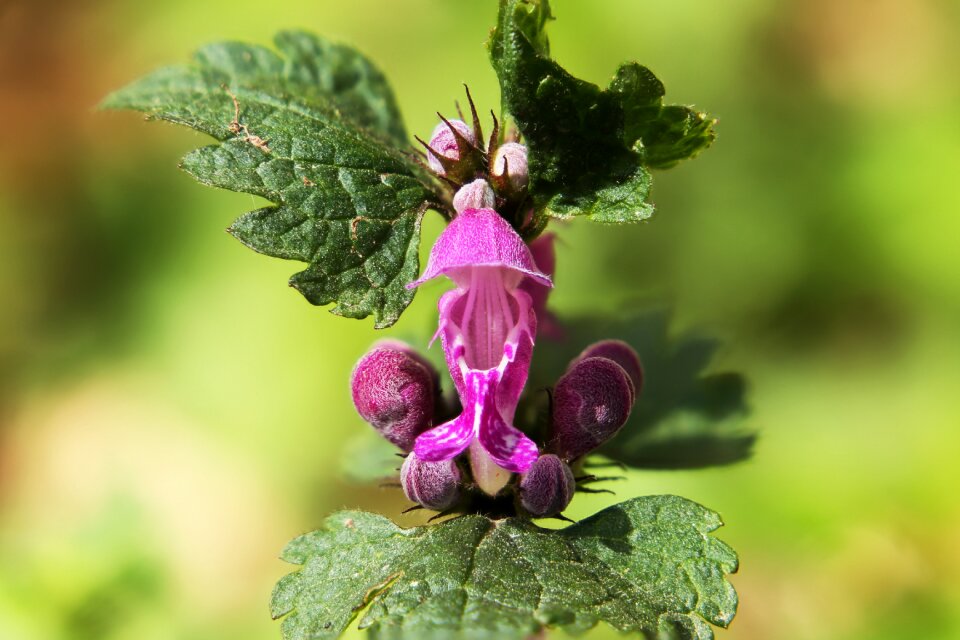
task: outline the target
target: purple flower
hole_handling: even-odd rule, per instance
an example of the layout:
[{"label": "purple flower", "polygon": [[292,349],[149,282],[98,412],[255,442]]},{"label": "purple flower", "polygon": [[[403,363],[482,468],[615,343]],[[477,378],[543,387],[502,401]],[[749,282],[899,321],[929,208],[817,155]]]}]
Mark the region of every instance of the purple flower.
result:
[{"label": "purple flower", "polygon": [[416,440],[413,451],[420,460],[432,462],[452,459],[471,446],[471,462],[476,480],[484,490],[495,493],[496,487],[477,477],[478,458],[489,457],[496,466],[508,472],[524,473],[539,456],[536,444],[511,424],[528,374],[536,330],[536,319],[530,295],[518,287],[526,278],[545,286],[552,286],[551,279],[538,268],[527,246],[509,224],[492,209],[466,209],[452,221],[437,240],[421,279],[407,286],[414,287],[441,275],[449,277],[458,286],[442,296],[439,304],[440,318],[438,334],[441,338],[447,364],[463,407],[461,415],[421,434]]}]

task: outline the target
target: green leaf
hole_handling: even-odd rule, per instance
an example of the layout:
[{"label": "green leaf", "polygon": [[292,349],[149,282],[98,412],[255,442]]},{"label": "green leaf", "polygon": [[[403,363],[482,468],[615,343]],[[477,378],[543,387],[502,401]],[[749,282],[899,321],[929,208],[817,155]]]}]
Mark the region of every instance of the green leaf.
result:
[{"label": "green leaf", "polygon": [[624,124],[623,139],[625,144],[632,147],[640,153],[644,166],[660,169],[669,168],[681,160],[692,157],[710,145],[716,136],[713,127],[716,121],[705,114],[685,106],[673,105],[663,105],[664,87],[658,78],[647,68],[636,63],[627,63],[619,68],[608,90],[619,96],[624,110]]},{"label": "green leaf", "polygon": [[222,74],[227,84],[257,88],[272,95],[292,96],[301,101],[336,107],[341,115],[369,132],[382,136],[400,148],[405,147],[409,141],[392,89],[381,71],[367,58],[353,48],[333,43],[308,32],[298,31],[281,31],[273,39],[279,54],[265,47],[238,42],[226,42],[207,45],[194,54],[195,64],[211,72]]},{"label": "green leaf", "polygon": [[749,458],[757,438],[756,431],[748,426],[747,381],[740,372],[709,370],[720,344],[717,340],[692,334],[677,336],[671,334],[669,313],[660,310],[641,314],[625,312],[616,317],[592,316],[561,318],[565,333],[562,342],[549,344],[542,341],[535,352],[528,388],[546,388],[556,383],[556,378],[585,347],[601,339],[622,339],[638,352],[644,371],[643,387],[629,420],[618,435],[599,450],[604,456],[633,467],[653,469],[692,469],[736,463]]},{"label": "green leaf", "polygon": [[548,0],[501,0],[498,23],[490,42],[491,59],[500,82],[504,106],[516,122],[529,147],[530,187],[539,211],[553,218],[584,216],[600,222],[633,222],[646,220],[654,209],[647,201],[652,183],[647,168],[666,168],[687,157],[691,157],[713,142],[713,120],[686,107],[662,105],[663,85],[649,70],[635,63],[621,66],[608,90],[574,77],[550,58],[545,28],[551,16]]},{"label": "green leaf", "polygon": [[640,632],[649,637],[705,640],[714,636],[710,625],[726,627],[736,614],[737,594],[724,575],[737,571],[737,556],[729,546],[709,535],[722,524],[718,515],[695,503],[676,496],[651,496],[627,500],[563,530],[546,530],[518,517],[497,521],[471,514],[435,525],[403,530],[384,517],[364,512],[340,512],[327,519],[325,528],[299,537],[286,546],[282,559],[302,567],[281,579],[274,590],[271,609],[274,619],[284,617],[282,628],[285,640],[335,638],[360,614],[359,628],[369,628],[372,638],[449,639],[525,639],[546,627],[580,633],[602,621],[623,632]]},{"label": "green leaf", "polygon": [[[107,97],[103,108],[132,109],[205,132],[219,143],[192,151],[183,159],[182,168],[203,184],[258,195],[276,204],[244,215],[228,230],[246,245],[267,255],[309,263],[306,269],[292,277],[291,282],[313,305],[337,304],[332,312],[357,319],[373,314],[377,328],[392,325],[414,296],[404,286],[418,274],[418,247],[421,216],[435,199],[429,181],[413,161],[383,141],[405,137],[390,90],[380,74],[359,54],[304,34],[288,32],[276,37],[284,58],[264,48],[232,43],[212,45],[197,53],[194,64],[161,69]],[[240,108],[237,118],[234,95]]]}]

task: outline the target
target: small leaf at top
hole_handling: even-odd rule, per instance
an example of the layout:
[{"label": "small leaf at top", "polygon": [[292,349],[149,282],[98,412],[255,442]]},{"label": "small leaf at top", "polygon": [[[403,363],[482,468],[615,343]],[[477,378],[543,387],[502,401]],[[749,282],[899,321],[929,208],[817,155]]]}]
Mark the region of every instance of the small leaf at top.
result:
[{"label": "small leaf at top", "polygon": [[713,141],[713,119],[686,107],[662,105],[663,85],[649,70],[635,63],[622,66],[607,91],[573,76],[550,58],[545,26],[551,17],[548,0],[501,0],[498,23],[490,42],[491,60],[499,79],[504,107],[512,116],[529,146],[531,189],[538,211],[556,219],[583,216],[602,222],[634,222],[647,219],[654,209],[647,201],[651,184],[648,168],[666,168],[699,152]]},{"label": "small leaf at top", "polygon": [[210,45],[196,54],[194,64],[161,69],[107,97],[104,108],[131,109],[197,129],[215,138],[219,143],[192,151],[183,159],[182,168],[203,184],[261,196],[275,204],[244,215],[228,230],[246,245],[266,255],[305,262],[309,266],[290,281],[313,305],[337,303],[332,312],[357,319],[373,314],[377,328],[392,325],[414,295],[404,286],[418,275],[418,247],[421,216],[435,198],[430,181],[412,160],[395,148],[405,136],[390,89],[378,71],[361,54],[302,33],[284,31],[276,39],[283,56],[264,48],[235,43]]},{"label": "small leaf at top", "polygon": [[737,611],[737,594],[725,575],[737,571],[737,556],[731,548],[709,534],[723,524],[717,514],[693,502],[676,496],[648,496],[622,502],[563,530],[544,530],[523,519],[492,520],[480,515],[467,515],[432,526],[401,529],[382,516],[361,512],[341,512],[328,517],[325,528],[301,536],[287,545],[282,558],[302,567],[281,579],[273,591],[272,617],[283,618],[282,629],[285,640],[336,638],[360,614],[359,628],[368,629],[372,638],[468,640],[523,640],[549,627],[578,634],[603,621],[618,630],[664,639],[713,639],[712,625],[727,627]]}]

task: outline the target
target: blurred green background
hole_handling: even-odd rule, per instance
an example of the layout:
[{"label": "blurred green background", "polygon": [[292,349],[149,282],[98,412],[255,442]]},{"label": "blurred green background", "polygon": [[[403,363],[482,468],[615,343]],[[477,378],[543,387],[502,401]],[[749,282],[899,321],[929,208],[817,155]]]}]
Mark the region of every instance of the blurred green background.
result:
[{"label": "blurred green background", "polygon": [[[412,134],[429,135],[438,109],[450,114],[466,80],[483,110],[498,105],[497,85],[483,48],[497,3],[426,0],[137,2],[129,0],[6,0],[0,3],[0,537],[0,639],[279,639],[266,607],[274,581],[290,568],[275,558],[286,541],[341,507],[364,507],[397,517],[406,504],[393,490],[347,484],[337,476],[346,441],[361,428],[347,394],[349,370],[375,336],[371,322],[345,320],[310,306],[284,284],[297,265],[253,254],[222,231],[234,217],[258,204],[250,197],[203,188],[175,168],[178,157],[205,140],[191,132],[128,114],[93,112],[102,95],[159,65],[183,60],[198,45],[226,38],[268,43],[277,28],[303,27],[356,46],[374,58],[392,80]],[[720,118],[718,143],[701,157],[656,178],[653,222],[625,229],[577,223],[561,228],[555,309],[619,312],[624,301],[639,298],[674,309],[672,330],[708,332],[725,340],[714,369],[741,369],[751,378],[752,423],[763,431],[753,460],[738,466],[704,471],[632,473],[618,494],[679,493],[720,511],[728,525],[720,532],[741,554],[740,613],[724,639],[960,639],[960,471],[960,4],[952,0],[596,0],[554,0],[553,52],[572,73],[604,84],[619,62],[637,58],[664,78],[670,101],[695,104]],[[436,285],[423,292],[391,334],[425,345],[435,323]],[[577,497],[572,515],[588,515],[612,500]],[[425,251],[442,226],[433,213],[426,222]],[[616,637],[607,628],[589,637]]]}]

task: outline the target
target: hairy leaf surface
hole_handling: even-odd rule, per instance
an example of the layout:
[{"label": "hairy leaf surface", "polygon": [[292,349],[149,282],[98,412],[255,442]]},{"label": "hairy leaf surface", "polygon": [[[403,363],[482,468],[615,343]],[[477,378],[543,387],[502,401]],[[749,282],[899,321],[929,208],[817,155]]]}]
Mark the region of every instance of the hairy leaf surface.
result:
[{"label": "hairy leaf surface", "polygon": [[214,137],[219,143],[194,150],[183,159],[182,168],[203,184],[260,196],[275,204],[243,215],[228,230],[246,245],[266,255],[309,263],[305,270],[293,276],[290,283],[315,305],[336,304],[332,312],[358,319],[372,314],[379,328],[394,323],[414,295],[404,287],[418,275],[418,242],[422,215],[434,199],[430,181],[412,161],[388,142],[400,144],[405,136],[389,86],[367,59],[352,50],[297,32],[282,32],[276,39],[282,56],[262,47],[231,43],[210,45],[196,54],[194,64],[163,68],[107,97],[103,107],[139,110],[151,116],[188,126]]},{"label": "hairy leaf surface", "polygon": [[273,593],[273,618],[284,618],[282,626],[285,639],[336,638],[357,615],[374,638],[514,639],[522,640],[546,627],[579,633],[603,621],[621,631],[641,632],[648,637],[705,640],[714,636],[710,625],[727,626],[736,614],[737,596],[725,575],[737,571],[737,556],[729,547],[709,534],[723,524],[716,514],[695,503],[675,496],[651,496],[627,500],[563,530],[546,530],[518,518],[495,521],[473,514],[432,526],[402,530],[384,517],[364,512],[340,512],[328,518],[325,528],[292,540],[282,558],[302,567],[280,580]]},{"label": "hairy leaf surface", "polygon": [[545,26],[552,17],[548,0],[501,0],[498,23],[490,42],[491,59],[500,81],[503,105],[515,121],[529,147],[531,188],[539,211],[557,219],[584,216],[597,221],[615,223],[643,221],[651,216],[654,208],[647,201],[651,185],[648,168],[666,168],[683,159],[694,156],[713,141],[713,119],[684,106],[663,105],[664,86],[650,70],[634,62],[621,66],[608,90],[575,77],[550,58]]}]

